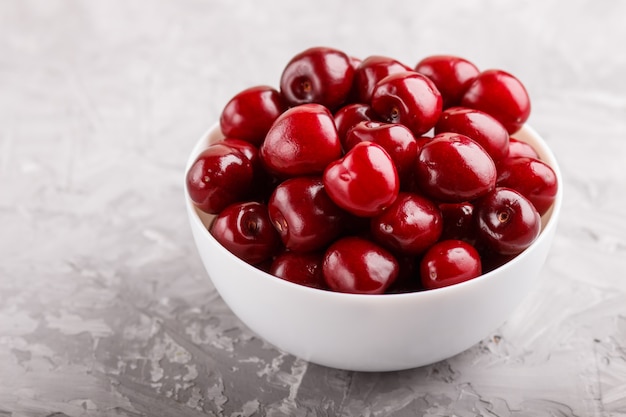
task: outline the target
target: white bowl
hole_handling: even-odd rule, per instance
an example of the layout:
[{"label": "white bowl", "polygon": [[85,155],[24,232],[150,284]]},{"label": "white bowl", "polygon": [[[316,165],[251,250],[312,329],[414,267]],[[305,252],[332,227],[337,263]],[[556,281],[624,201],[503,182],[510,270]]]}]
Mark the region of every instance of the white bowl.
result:
[{"label": "white bowl", "polygon": [[[199,254],[216,289],[235,315],[256,334],[280,349],[311,362],[340,369],[360,371],[392,371],[424,366],[458,354],[484,339],[507,319],[533,286],[550,249],[562,203],[562,178],[556,159],[542,138],[530,127],[526,126],[514,136],[533,145],[540,155],[555,171],[560,186],[554,206],[543,217],[543,229],[539,237],[528,249],[506,264],[473,280],[444,288],[412,293],[373,295],[344,294],[301,286],[275,277],[241,261],[218,243],[207,230],[212,217],[197,210],[186,194],[186,204],[192,231]],[[187,170],[205,146],[223,138],[216,124],[197,143],[188,160]]]}]

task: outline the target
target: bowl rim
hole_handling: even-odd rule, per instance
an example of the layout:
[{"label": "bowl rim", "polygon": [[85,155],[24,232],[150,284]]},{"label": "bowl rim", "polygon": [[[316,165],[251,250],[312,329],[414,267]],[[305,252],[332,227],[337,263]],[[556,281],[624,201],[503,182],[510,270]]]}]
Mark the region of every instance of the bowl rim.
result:
[{"label": "bowl rim", "polygon": [[543,138],[537,131],[527,124],[511,136],[519,140],[527,141],[519,138],[519,134],[532,137],[534,141],[539,143],[541,149],[537,149],[541,159],[551,167],[556,175],[558,187],[553,205],[542,217],[542,228],[540,234],[529,247],[504,264],[477,277],[470,280],[444,287],[419,291],[377,294],[362,294],[346,293],[310,287],[284,280],[239,259],[219,243],[210,233],[202,217],[214,217],[201,212],[192,202],[187,191],[186,174],[198,155],[210,142],[211,137],[215,136],[217,141],[224,138],[217,121],[207,129],[196,143],[188,158],[184,173],[183,185],[187,210],[195,225],[204,230],[203,236],[210,240],[212,244],[223,251],[224,256],[229,256],[236,259],[244,269],[249,269],[250,273],[257,274],[277,285],[283,285],[292,290],[354,302],[360,300],[376,303],[386,303],[390,300],[408,299],[416,302],[423,298],[448,297],[448,294],[463,291],[466,287],[478,285],[482,282],[494,279],[507,269],[513,268],[526,257],[533,247],[540,245],[542,241],[546,239],[557,226],[559,215],[563,202],[563,185],[562,174],[557,160],[553,152]]}]

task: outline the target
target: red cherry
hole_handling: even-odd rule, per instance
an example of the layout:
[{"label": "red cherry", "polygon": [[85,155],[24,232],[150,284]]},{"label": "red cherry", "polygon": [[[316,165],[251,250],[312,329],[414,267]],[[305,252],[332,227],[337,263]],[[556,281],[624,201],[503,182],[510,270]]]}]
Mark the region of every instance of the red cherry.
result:
[{"label": "red cherry", "polygon": [[365,142],[374,142],[382,146],[389,154],[397,169],[401,181],[402,183],[413,170],[417,156],[418,147],[417,142],[410,130],[403,125],[371,121],[365,121],[357,124],[347,132],[345,140],[343,144],[345,151],[348,151],[358,143]]},{"label": "red cherry", "polygon": [[344,157],[329,164],[323,175],[323,182],[327,193],[336,204],[345,210],[357,216],[370,217],[379,214],[396,200],[399,192],[399,178],[395,166],[388,153],[378,144],[371,142],[363,142],[354,146]]},{"label": "red cherry", "polygon": [[220,127],[223,134],[227,137],[231,137],[244,140],[252,143],[258,145],[262,142],[267,132],[272,124],[281,113],[286,110],[287,106],[283,98],[279,92],[273,88],[268,86],[255,86],[242,91],[236,95],[227,103],[222,112],[220,118]]},{"label": "red cherry", "polygon": [[539,155],[533,147],[529,144],[523,141],[517,139],[513,137],[510,137],[509,142],[509,151],[507,157],[511,158],[514,157],[529,157],[537,159],[540,159]]},{"label": "red cherry", "polygon": [[412,71],[410,67],[400,62],[395,59],[383,56],[369,56],[363,60],[357,68],[354,75],[353,88],[355,91],[355,98],[358,102],[365,103],[370,103],[373,91],[377,83],[388,75],[401,72]]},{"label": "red cherry", "polygon": [[336,49],[324,47],[313,47],[301,52],[293,57],[284,68],[280,81],[280,91],[290,105],[294,106],[307,103],[317,103],[325,106],[332,111],[338,108],[346,101],[352,85],[355,70],[352,65],[350,57],[343,52]]},{"label": "red cherry", "polygon": [[420,263],[420,274],[422,282],[425,288],[430,289],[440,288],[456,284],[476,278],[482,274],[482,268],[480,256],[478,252],[473,246],[466,242],[461,240],[444,240],[437,243],[430,248],[423,257]]},{"label": "red cherry", "polygon": [[416,168],[416,176],[419,189],[426,193],[429,197],[442,202],[460,202],[472,200],[486,193],[495,187],[497,173],[495,163],[483,148],[471,139],[464,135],[453,133],[440,133],[423,146],[418,157]]},{"label": "red cherry", "polygon": [[510,134],[517,132],[528,119],[531,109],[530,99],[524,85],[514,76],[504,71],[493,69],[481,72],[468,87],[461,101],[461,106],[477,109],[489,114],[502,123]]},{"label": "red cherry", "polygon": [[220,143],[227,146],[235,149],[242,153],[251,163],[255,171],[256,176],[256,169],[261,169],[261,162],[258,153],[258,148],[250,142],[245,140],[229,137],[225,137]]},{"label": "red cherry", "polygon": [[429,136],[420,136],[415,138],[418,145],[418,154],[419,156],[419,152],[424,146],[425,145],[433,139],[433,137]]},{"label": "red cherry", "polygon": [[540,233],[541,225],[541,217],[531,202],[520,193],[512,189],[504,187],[498,187],[479,199],[475,206],[475,217],[478,239],[490,249],[497,253],[507,255],[516,255],[531,245]]},{"label": "red cherry", "polygon": [[368,104],[358,103],[354,103],[344,106],[335,113],[334,118],[340,140],[343,145],[347,132],[358,123],[362,121],[369,121],[373,120],[377,117],[375,113]]},{"label": "red cherry", "polygon": [[296,252],[310,252],[324,248],[341,233],[347,214],[334,203],[327,194],[320,177],[295,177],[287,180],[277,186],[270,198],[268,204],[269,215],[286,248]]},{"label": "red cherry", "polygon": [[334,242],[327,250],[323,258],[322,270],[325,281],[332,290],[345,293],[368,294],[382,294],[397,278],[399,271],[399,263],[392,254],[378,245],[366,239],[358,237],[345,237]]},{"label": "red cherry", "polygon": [[371,105],[373,109],[383,121],[402,124],[408,127],[416,137],[429,131],[436,123],[442,111],[442,98],[434,83],[426,77],[413,71],[390,74],[377,83],[372,94]]},{"label": "red cherry", "polygon": [[227,137],[220,142],[222,144],[228,146],[237,150],[247,157],[251,162],[253,170],[253,179],[250,193],[248,195],[248,200],[266,201],[273,190],[275,186],[274,180],[265,169],[259,156],[258,148],[250,142],[239,139]]},{"label": "red cherry", "polygon": [[282,279],[298,284],[314,288],[323,289],[327,288],[322,272],[322,267],[323,253],[298,253],[285,251],[275,257],[269,269],[269,273]]},{"label": "red cherry", "polygon": [[496,163],[508,155],[509,147],[509,134],[502,124],[490,115],[479,110],[462,107],[453,107],[444,111],[441,116],[435,127],[435,133],[450,132],[462,134],[471,138],[484,148]]},{"label": "red cherry", "polygon": [[456,240],[464,240],[472,243],[475,241],[474,234],[474,224],[473,217],[474,207],[471,202],[461,202],[459,203],[440,203],[438,206],[441,212],[443,221],[443,228],[441,240],[455,239]]},{"label": "red cherry", "polygon": [[558,189],[557,179],[554,170],[548,165],[542,161],[534,158],[524,157],[516,157],[503,160],[498,166],[497,186],[509,187],[519,192],[527,198],[535,207],[541,216],[553,205]]},{"label": "red cherry", "polygon": [[472,63],[466,59],[460,57],[448,55],[433,55],[425,58],[418,62],[415,68],[415,71],[424,75],[431,79],[441,94],[443,101],[443,109],[459,105],[464,92],[468,86],[476,77],[479,73],[479,69]]},{"label": "red cherry", "polygon": [[377,216],[371,219],[371,231],[376,241],[396,253],[411,255],[417,255],[423,252],[438,240],[441,236],[443,224],[441,214],[437,206],[429,200],[416,194],[402,192],[391,206]]},{"label": "red cherry", "polygon": [[342,153],[341,145],[332,115],[327,108],[319,104],[304,104],[285,111],[273,124],[259,150],[259,154],[264,165],[270,172],[280,177],[288,177],[321,174],[329,163],[341,157]]},{"label": "red cherry", "polygon": [[199,209],[210,214],[216,214],[232,203],[244,200],[250,193],[253,180],[253,165],[246,155],[235,148],[221,143],[215,143],[203,151],[196,159],[188,171],[186,177],[187,190],[190,198]]},{"label": "red cherry", "polygon": [[210,226],[209,231],[219,243],[236,256],[250,264],[259,264],[271,258],[280,248],[280,238],[270,221],[266,205],[256,202],[244,202],[230,205],[219,213],[214,219]]}]

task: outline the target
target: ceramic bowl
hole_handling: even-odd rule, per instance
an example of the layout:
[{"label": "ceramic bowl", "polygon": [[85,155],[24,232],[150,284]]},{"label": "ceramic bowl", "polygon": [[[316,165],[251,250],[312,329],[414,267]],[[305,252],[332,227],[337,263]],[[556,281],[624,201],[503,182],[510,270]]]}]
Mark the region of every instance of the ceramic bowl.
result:
[{"label": "ceramic bowl", "polygon": [[[559,191],[554,205],[543,217],[542,232],[532,245],[508,263],[473,280],[444,288],[412,293],[373,295],[344,294],[301,286],[270,275],[238,259],[218,243],[207,230],[212,217],[197,210],[186,194],[186,205],[191,228],[198,252],[213,284],[233,313],[252,331],[281,350],[311,362],[330,367],[358,371],[388,371],[408,369],[434,363],[462,352],[485,338],[505,322],[536,282],[553,240],[562,203],[562,178],[556,159],[540,135],[530,127],[526,126],[514,136],[533,145],[540,155],[556,172],[559,183]],[[214,125],[198,142],[188,158],[187,170],[205,146],[223,138],[218,126]]]}]

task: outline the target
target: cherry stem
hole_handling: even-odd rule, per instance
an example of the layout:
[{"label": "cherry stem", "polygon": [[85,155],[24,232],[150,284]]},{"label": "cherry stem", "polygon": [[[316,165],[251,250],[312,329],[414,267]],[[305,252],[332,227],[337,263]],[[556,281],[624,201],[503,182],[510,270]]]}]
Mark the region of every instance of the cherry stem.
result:
[{"label": "cherry stem", "polygon": [[312,90],[312,85],[310,81],[306,80],[307,81],[303,81],[301,84],[302,91],[306,93],[310,93]]},{"label": "cherry stem", "polygon": [[391,120],[396,121],[398,118],[400,114],[400,113],[399,109],[395,106],[391,108],[390,115]]},{"label": "cherry stem", "polygon": [[507,211],[500,211],[497,216],[498,220],[501,223],[507,223],[510,217],[510,213]]},{"label": "cherry stem", "polygon": [[250,235],[257,235],[257,232],[258,234],[260,228],[258,223],[257,222],[253,220],[249,220],[246,224],[247,229]]}]

